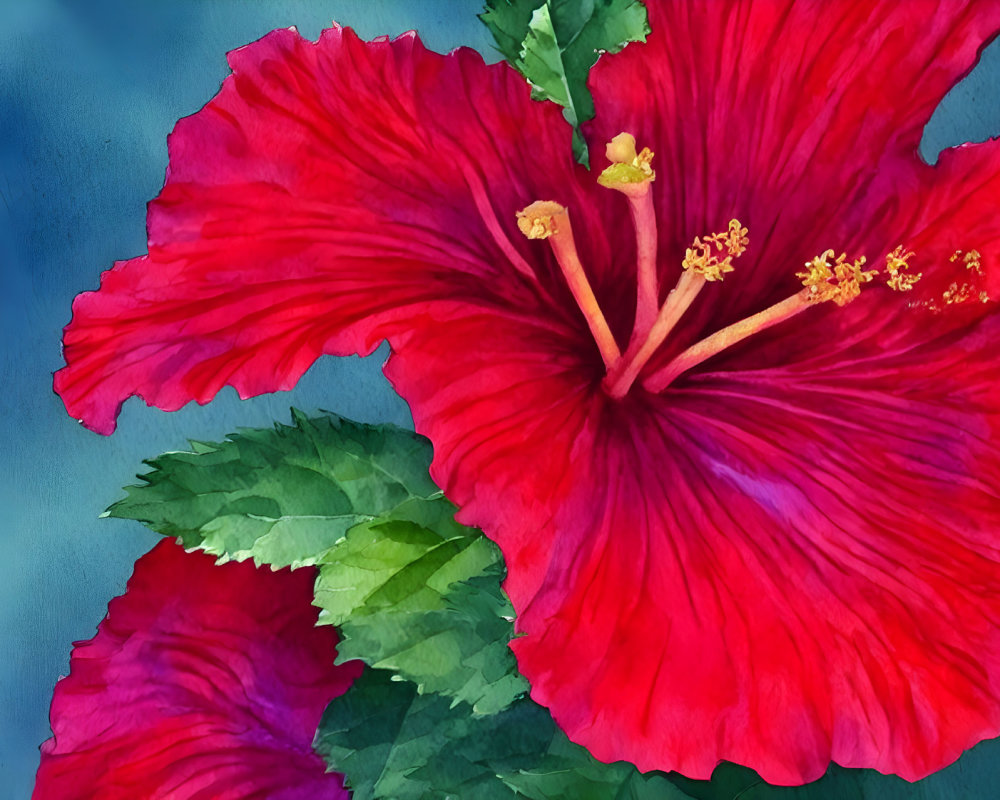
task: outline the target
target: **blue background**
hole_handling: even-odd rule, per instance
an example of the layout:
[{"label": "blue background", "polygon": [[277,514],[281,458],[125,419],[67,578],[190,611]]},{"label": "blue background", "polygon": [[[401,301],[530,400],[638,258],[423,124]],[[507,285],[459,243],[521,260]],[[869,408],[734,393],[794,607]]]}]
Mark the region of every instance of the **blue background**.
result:
[{"label": "blue background", "polygon": [[[228,72],[223,54],[276,28],[295,24],[311,39],[332,19],[355,27],[365,38],[417,28],[430,47],[442,51],[467,43],[494,59],[487,32],[475,17],[481,0],[241,2],[237,0],[87,0],[0,0],[0,471],[0,758],[0,798],[28,798],[38,760],[37,745],[49,736],[46,710],[56,679],[67,671],[72,640],[91,638],[109,599],[123,590],[134,560],[158,538],[133,522],[97,518],[142,468],[140,461],[166,450],[185,448],[187,439],[218,440],[238,426],[267,426],[274,420],[287,421],[289,404],[311,412],[324,407],[356,419],[411,424],[408,410],[380,374],[384,351],[366,360],[322,358],[294,391],[241,402],[229,388],[211,405],[165,414],[133,400],[126,404],[117,434],[107,439],[88,432],[69,419],[51,389],[51,373],[61,365],[59,340],[74,294],[97,287],[99,273],[116,260],[145,253],[144,204],[161,189],[166,163],[165,137],[179,117],[193,113],[215,93]],[[989,49],[980,68],[948,97],[927,130],[924,150],[929,159],[944,146],[1000,134],[1000,46]],[[1000,780],[1000,746],[990,744],[932,780],[945,798],[952,770],[987,769],[986,780]]]}]

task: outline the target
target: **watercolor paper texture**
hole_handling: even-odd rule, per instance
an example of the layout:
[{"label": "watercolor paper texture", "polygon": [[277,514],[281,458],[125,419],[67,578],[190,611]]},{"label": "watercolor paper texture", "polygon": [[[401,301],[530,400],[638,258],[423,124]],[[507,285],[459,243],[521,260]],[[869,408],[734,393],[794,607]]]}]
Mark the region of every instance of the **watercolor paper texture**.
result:
[{"label": "watercolor paper texture", "polygon": [[[142,204],[158,192],[164,163],[163,137],[175,119],[198,109],[215,91],[226,71],[221,53],[260,37],[269,29],[295,23],[313,39],[330,16],[357,28],[363,37],[417,27],[430,47],[444,50],[460,41],[487,48],[484,32],[475,19],[476,6],[454,3],[422,4],[416,9],[390,3],[258,6],[183,4],[146,12],[112,4],[89,5],[41,4],[36,10],[4,9],[12,21],[0,56],[11,65],[0,73],[4,99],[2,182],[5,203],[4,280],[13,289],[4,295],[4,377],[13,390],[5,395],[4,432],[10,454],[5,492],[15,513],[3,540],[3,651],[14,654],[0,665],[4,706],[13,720],[2,733],[0,756],[16,791],[27,793],[36,745],[46,735],[43,710],[56,675],[64,671],[69,640],[90,636],[107,599],[120,591],[132,560],[152,542],[141,530],[94,517],[118,496],[142,458],[182,446],[188,438],[217,441],[236,427],[286,419],[290,402],[311,411],[322,406],[361,420],[409,423],[409,413],[378,373],[384,350],[367,361],[323,359],[292,393],[238,403],[228,389],[206,409],[189,408],[169,417],[133,402],[125,407],[115,439],[101,440],[72,425],[48,390],[48,373],[60,366],[57,336],[74,293],[95,288],[97,272],[119,257],[145,252]],[[981,138],[1000,130],[995,47],[963,93],[959,91],[931,126],[923,147],[929,157],[943,145]],[[587,725],[573,718],[560,691],[527,643],[515,646],[540,692],[579,738],[588,738]],[[993,774],[980,767],[996,744],[985,744],[965,759],[970,769],[940,773],[922,786],[955,786],[970,774],[987,784]],[[531,595],[530,554],[521,553],[509,588],[516,603]],[[110,431],[108,411],[78,406],[94,427]],[[794,772],[771,772],[771,778],[788,782],[815,776],[815,763]],[[610,747],[598,732],[590,741],[607,758],[638,754]],[[554,217],[528,214],[523,231],[546,230]],[[292,34],[276,34],[259,47],[296,48]],[[742,228],[737,224],[729,248],[733,258],[742,255]],[[597,99],[629,109],[629,101],[606,91]],[[415,376],[401,364],[394,373],[401,383],[412,384]],[[434,406],[425,387],[415,391],[425,410]],[[481,508],[462,519],[488,526]],[[616,374],[612,383],[627,392],[631,379]],[[690,771],[703,777],[706,765],[693,758]],[[818,252],[814,270],[834,269]],[[700,267],[723,269],[705,253]],[[344,742],[328,740],[331,752]],[[163,405],[180,405],[167,396]]]}]

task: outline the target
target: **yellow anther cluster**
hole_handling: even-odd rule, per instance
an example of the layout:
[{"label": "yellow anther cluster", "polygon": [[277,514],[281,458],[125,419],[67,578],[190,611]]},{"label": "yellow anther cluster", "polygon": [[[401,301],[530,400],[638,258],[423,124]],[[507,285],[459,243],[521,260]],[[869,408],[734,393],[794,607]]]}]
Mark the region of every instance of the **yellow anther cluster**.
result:
[{"label": "yellow anther cluster", "polygon": [[943,312],[947,306],[955,306],[973,303],[986,303],[991,302],[991,297],[981,286],[983,274],[982,257],[981,253],[974,249],[968,251],[956,250],[949,259],[951,263],[963,265],[971,275],[969,280],[961,280],[952,281],[948,287],[938,298],[910,303],[907,307],[914,308],[924,308],[932,312],[939,313]]},{"label": "yellow anther cluster", "polygon": [[654,153],[647,147],[637,152],[634,136],[623,132],[614,137],[606,146],[606,155],[611,163],[598,178],[598,182],[603,186],[624,191],[635,190],[638,185],[647,183],[655,179],[655,174],[651,166]]},{"label": "yellow anther cluster", "polygon": [[[721,281],[726,273],[734,271],[732,260],[744,253],[749,243],[748,231],[738,220],[732,219],[729,224],[727,231],[709,235],[703,238],[697,236],[690,247],[686,249],[682,265],[685,270],[692,270],[709,281]],[[726,256],[720,258],[724,251]]]},{"label": "yellow anther cluster", "polygon": [[[862,284],[870,282],[878,273],[874,270],[862,270],[866,260],[863,256],[851,262],[846,261],[846,253],[836,257],[832,249],[826,251],[805,264],[806,269],[796,274],[808,291],[809,302],[817,303],[832,301],[839,306],[843,306],[855,299],[860,293]],[[830,259],[835,259],[831,264]]]},{"label": "yellow anther cluster", "polygon": [[651,181],[656,175],[652,169],[651,164],[654,154],[648,147],[644,147],[631,162],[632,166],[644,173]]},{"label": "yellow anther cluster", "polygon": [[971,302],[978,302],[985,303],[990,301],[988,293],[978,289],[968,283],[960,284],[956,282],[952,282],[947,290],[943,293],[942,298],[945,305],[954,305]]},{"label": "yellow anther cluster", "polygon": [[529,239],[544,239],[558,232],[555,218],[566,211],[565,207],[553,201],[536,201],[517,213],[517,223],[521,232]]},{"label": "yellow anther cluster", "polygon": [[914,256],[914,252],[905,250],[903,246],[899,246],[886,255],[886,266],[888,277],[886,283],[890,289],[897,291],[910,291],[917,282],[922,277],[922,273],[909,273],[909,259]]},{"label": "yellow anther cluster", "polygon": [[721,248],[725,248],[730,256],[738,257],[743,254],[746,250],[749,244],[748,229],[742,226],[738,220],[734,219],[729,222],[727,231],[723,233],[717,233],[710,236],[706,237],[706,241],[710,241],[716,243]]},{"label": "yellow anther cluster", "polygon": [[950,258],[951,263],[961,260],[969,270],[978,276],[982,276],[982,270],[981,255],[978,250],[973,249],[963,253],[963,250],[957,250]]}]

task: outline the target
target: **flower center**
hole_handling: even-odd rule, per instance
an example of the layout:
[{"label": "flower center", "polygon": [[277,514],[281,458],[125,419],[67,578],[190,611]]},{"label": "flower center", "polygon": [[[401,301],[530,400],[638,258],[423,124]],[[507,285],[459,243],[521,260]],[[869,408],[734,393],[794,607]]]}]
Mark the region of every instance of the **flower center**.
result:
[{"label": "flower center", "polygon": [[[774,305],[706,336],[657,370],[643,370],[708,282],[722,281],[749,246],[748,230],[733,218],[725,231],[695,238],[681,262],[682,274],[661,305],[657,263],[657,225],[651,187],[656,175],[651,166],[653,154],[647,147],[637,151],[634,136],[623,132],[607,143],[606,154],[611,163],[597,179],[601,185],[621,192],[628,201],[636,239],[636,310],[633,330],[624,353],[619,349],[587,278],[574,241],[567,208],[553,201],[537,201],[517,213],[519,229],[530,239],[547,239],[574,297],[587,322],[605,364],[604,391],[615,400],[625,397],[638,379],[644,390],[654,393],[662,392],[680,375],[709,358],[752,335],[784,321],[814,305],[831,301],[841,307],[853,301],[880,272],[865,269],[865,256],[852,260],[829,249],[810,260],[797,275],[804,288]],[[909,304],[937,311],[944,305],[989,301],[988,295],[977,287],[975,278],[982,277],[981,256],[977,250],[956,251],[950,261],[964,265],[974,280],[952,283],[938,301],[924,301]],[[923,273],[911,273],[909,261],[915,253],[899,246],[885,256],[885,286],[895,291],[911,291]]]}]

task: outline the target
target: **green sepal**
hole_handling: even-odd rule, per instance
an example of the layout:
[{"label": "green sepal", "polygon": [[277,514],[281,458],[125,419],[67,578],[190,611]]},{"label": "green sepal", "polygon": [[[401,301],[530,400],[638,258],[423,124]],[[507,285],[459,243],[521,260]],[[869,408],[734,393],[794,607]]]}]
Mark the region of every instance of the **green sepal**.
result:
[{"label": "green sepal", "polygon": [[640,0],[489,0],[480,18],[490,30],[501,53],[531,83],[533,99],[551,100],[564,108],[563,115],[573,128],[572,143],[574,155],[579,163],[589,167],[587,146],[579,126],[595,116],[593,100],[587,85],[589,71],[603,53],[617,53],[630,42],[643,42],[650,31],[646,9]]}]

